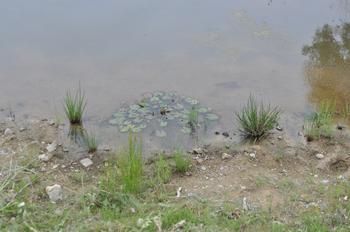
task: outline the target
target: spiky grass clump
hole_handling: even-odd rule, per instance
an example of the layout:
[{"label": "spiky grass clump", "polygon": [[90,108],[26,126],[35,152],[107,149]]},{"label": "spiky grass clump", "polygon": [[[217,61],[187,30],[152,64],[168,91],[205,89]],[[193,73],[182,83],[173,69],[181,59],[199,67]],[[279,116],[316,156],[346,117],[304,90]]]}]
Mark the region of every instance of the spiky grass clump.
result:
[{"label": "spiky grass clump", "polygon": [[198,110],[194,107],[192,107],[189,111],[187,116],[188,118],[188,125],[190,126],[191,130],[192,133],[196,132],[198,125]]},{"label": "spiky grass clump", "polygon": [[181,173],[185,173],[185,172],[189,171],[190,167],[190,161],[182,151],[178,150],[174,153],[175,168],[177,172]]},{"label": "spiky grass clump", "polygon": [[162,184],[163,183],[167,183],[170,181],[172,173],[170,166],[166,160],[165,161],[164,155],[160,154],[158,159],[155,164],[155,173],[157,182]]},{"label": "spiky grass clump", "polygon": [[82,124],[82,120],[86,105],[86,101],[85,96],[79,85],[78,89],[74,94],[69,91],[67,91],[64,101],[64,106],[66,115],[72,125],[80,125]]},{"label": "spiky grass clump", "polygon": [[259,105],[256,99],[251,95],[248,100],[247,104],[242,108],[241,112],[236,113],[237,120],[239,124],[239,131],[245,138],[250,139],[258,140],[267,135],[269,131],[273,129],[278,123],[279,118],[281,110],[277,107],[273,108],[269,105],[265,106],[262,101]]},{"label": "spiky grass clump", "polygon": [[121,178],[125,191],[131,193],[140,193],[142,188],[143,178],[143,172],[142,149],[142,144],[137,138],[130,134],[129,136],[128,143],[129,146],[128,149],[121,153],[119,161],[119,167],[121,171]]},{"label": "spiky grass clump", "polygon": [[95,134],[87,131],[85,131],[84,134],[84,143],[87,148],[89,153],[93,153],[97,151],[98,147],[98,142]]},{"label": "spiky grass clump", "polygon": [[322,137],[327,138],[331,138],[333,134],[332,125],[334,117],[334,104],[330,102],[326,101],[325,102],[321,102],[321,103],[317,111],[312,114],[311,117],[306,120],[304,126],[304,134],[308,141],[310,141],[321,138]]}]

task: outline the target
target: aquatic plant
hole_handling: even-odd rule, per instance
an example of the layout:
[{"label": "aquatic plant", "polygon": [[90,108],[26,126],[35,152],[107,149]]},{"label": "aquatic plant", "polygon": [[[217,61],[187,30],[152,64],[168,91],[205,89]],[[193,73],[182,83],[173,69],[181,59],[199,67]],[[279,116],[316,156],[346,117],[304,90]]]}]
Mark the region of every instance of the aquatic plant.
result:
[{"label": "aquatic plant", "polygon": [[159,183],[166,183],[170,181],[172,173],[169,165],[165,159],[163,154],[160,154],[158,158],[155,163],[155,171],[156,181]]},{"label": "aquatic plant", "polygon": [[84,143],[85,144],[87,148],[89,153],[93,153],[97,151],[98,147],[98,142],[95,134],[92,133],[87,131],[84,131],[83,137]]},{"label": "aquatic plant", "polygon": [[316,112],[315,112],[308,118],[306,120],[304,124],[304,134],[308,141],[310,141],[321,138],[322,137],[328,138],[332,137],[333,131],[332,126],[334,115],[335,104],[333,102],[327,101],[323,101],[318,108]]},{"label": "aquatic plant", "polygon": [[120,132],[124,133],[127,132],[139,133],[151,125],[153,127],[157,129],[156,137],[164,137],[167,135],[166,128],[173,126],[181,128],[181,132],[189,135],[192,131],[191,125],[196,126],[207,121],[215,121],[219,119],[217,115],[213,113],[211,109],[200,106],[198,100],[191,97],[187,97],[181,96],[175,93],[159,92],[155,92],[151,94],[148,94],[139,101],[134,104],[122,107],[118,112],[114,114],[112,119],[108,123],[118,126]]},{"label": "aquatic plant", "polygon": [[82,120],[86,105],[86,102],[85,95],[82,91],[80,85],[79,87],[74,94],[69,91],[68,90],[64,99],[64,107],[66,115],[72,125],[80,125],[82,124]]},{"label": "aquatic plant", "polygon": [[196,132],[197,131],[198,123],[198,112],[197,110],[194,106],[189,110],[188,115],[188,124],[190,128],[192,133]]},{"label": "aquatic plant", "polygon": [[141,191],[143,180],[143,175],[142,177],[143,172],[142,149],[142,144],[136,137],[129,133],[128,145],[128,149],[121,152],[119,160],[119,166],[121,173],[121,178],[125,192],[134,193],[138,193]]},{"label": "aquatic plant", "polygon": [[189,171],[190,167],[190,161],[186,155],[180,150],[176,150],[174,153],[175,169],[176,171],[180,173],[184,173],[188,171]]},{"label": "aquatic plant", "polygon": [[248,100],[246,105],[242,108],[241,112],[236,113],[236,117],[239,124],[239,130],[242,135],[246,138],[251,139],[258,140],[265,136],[265,135],[277,125],[279,119],[280,113],[280,109],[276,107],[271,109],[270,105],[265,106],[262,101],[259,105],[256,99],[251,95]]}]

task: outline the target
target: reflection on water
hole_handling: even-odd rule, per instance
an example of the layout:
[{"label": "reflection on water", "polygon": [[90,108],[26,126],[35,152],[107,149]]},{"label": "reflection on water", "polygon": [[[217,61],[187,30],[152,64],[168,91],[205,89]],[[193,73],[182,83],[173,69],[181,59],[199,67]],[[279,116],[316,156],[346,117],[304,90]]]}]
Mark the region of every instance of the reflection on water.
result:
[{"label": "reflection on water", "polygon": [[305,67],[305,75],[307,82],[311,88],[309,95],[309,99],[312,103],[319,104],[323,101],[335,101],[338,111],[340,112],[350,103],[350,23],[344,23],[340,25],[333,27],[327,24],[316,31],[312,44],[304,46],[303,50],[303,54],[308,56],[308,61]]}]

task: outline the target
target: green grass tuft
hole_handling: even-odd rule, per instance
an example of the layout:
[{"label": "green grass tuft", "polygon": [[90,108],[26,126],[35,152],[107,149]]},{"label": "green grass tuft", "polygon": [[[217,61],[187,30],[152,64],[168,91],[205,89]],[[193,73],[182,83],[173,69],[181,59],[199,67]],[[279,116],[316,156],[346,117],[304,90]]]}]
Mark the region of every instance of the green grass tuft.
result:
[{"label": "green grass tuft", "polygon": [[170,166],[166,160],[164,159],[164,155],[160,154],[158,159],[155,164],[155,169],[156,181],[159,183],[167,183],[170,181],[172,173]]},{"label": "green grass tuft", "polygon": [[176,171],[180,173],[184,173],[188,171],[189,171],[190,167],[190,161],[182,151],[178,150],[176,150],[174,154],[175,167]]},{"label": "green grass tuft", "polygon": [[84,94],[79,86],[78,90],[73,94],[69,91],[68,90],[64,99],[64,107],[66,115],[69,120],[71,124],[78,125],[76,124],[81,125],[83,116],[85,110],[86,104],[85,94]]},{"label": "green grass tuft", "polygon": [[85,131],[83,139],[84,139],[84,144],[85,144],[87,148],[89,153],[93,153],[97,151],[98,147],[98,142],[95,134],[94,134],[90,132]]},{"label": "green grass tuft", "polygon": [[250,139],[258,140],[267,135],[269,131],[273,129],[278,123],[279,118],[280,114],[280,109],[276,107],[271,109],[270,105],[267,106],[266,107],[262,101],[259,105],[256,99],[251,95],[248,100],[247,104],[243,107],[241,112],[236,113],[236,117],[239,124],[239,131],[245,138]]},{"label": "green grass tuft", "polygon": [[121,173],[121,178],[125,191],[131,193],[140,193],[142,188],[143,180],[143,172],[142,149],[142,144],[137,138],[130,134],[128,142],[129,144],[129,148],[121,153],[121,156],[119,160],[119,166]]},{"label": "green grass tuft", "polygon": [[322,137],[327,138],[331,138],[333,134],[332,123],[333,123],[334,113],[334,104],[328,101],[326,101],[321,103],[317,111],[312,114],[308,119],[306,119],[304,126],[304,134],[308,141],[310,141],[321,138]]}]

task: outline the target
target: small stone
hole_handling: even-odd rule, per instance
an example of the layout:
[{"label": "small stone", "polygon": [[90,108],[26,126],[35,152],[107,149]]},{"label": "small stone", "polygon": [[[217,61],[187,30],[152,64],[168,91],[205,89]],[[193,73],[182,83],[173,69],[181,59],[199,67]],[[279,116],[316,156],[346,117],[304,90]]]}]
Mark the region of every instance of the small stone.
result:
[{"label": "small stone", "polygon": [[220,135],[220,132],[219,131],[215,131],[215,135]]},{"label": "small stone", "polygon": [[0,148],[0,156],[4,155],[8,155],[10,152],[8,149],[4,148]]},{"label": "small stone", "polygon": [[201,170],[204,171],[206,170],[206,167],[205,166],[201,166]]},{"label": "small stone", "polygon": [[255,159],[256,158],[256,154],[254,153],[250,153],[249,156],[250,158]]},{"label": "small stone", "polygon": [[14,134],[14,133],[10,128],[6,128],[4,132],[4,134],[5,136]]},{"label": "small stone", "polygon": [[196,158],[197,163],[200,164],[204,162],[204,160],[200,158]]},{"label": "small stone", "polygon": [[348,200],[348,196],[344,196],[343,200],[344,198],[344,201],[346,201]]},{"label": "small stone", "polygon": [[186,220],[181,220],[181,221],[177,223],[174,225],[174,229],[171,231],[179,231],[180,230],[181,232],[184,227],[186,223]]},{"label": "small stone", "polygon": [[50,120],[48,124],[51,126],[54,126],[56,124],[54,120]]},{"label": "small stone", "polygon": [[50,161],[51,157],[52,159],[52,155],[50,154],[42,154],[38,156],[39,161],[43,162],[47,162]]},{"label": "small stone", "polygon": [[69,149],[66,147],[64,147],[62,148],[63,152],[69,152]]},{"label": "small stone", "polygon": [[283,128],[279,126],[278,127],[277,125],[276,130],[281,131],[283,131]]},{"label": "small stone", "polygon": [[48,152],[52,152],[56,150],[57,146],[57,144],[58,143],[54,142],[50,144],[48,144],[46,148]]},{"label": "small stone", "polygon": [[320,182],[323,184],[328,184],[329,182],[329,180],[327,179],[325,179]]},{"label": "small stone", "polygon": [[18,130],[21,132],[23,132],[27,130],[27,128],[23,127],[22,127]]},{"label": "small stone", "polygon": [[247,199],[248,198],[244,197],[243,196],[242,205],[243,210],[248,211],[249,209],[248,202],[247,204]]},{"label": "small stone", "polygon": [[320,153],[319,153],[314,156],[318,159],[323,159],[324,157],[324,155]]},{"label": "small stone", "polygon": [[229,137],[229,133],[228,132],[224,132],[221,134],[225,137]]},{"label": "small stone", "polygon": [[342,124],[338,124],[337,127],[338,130],[343,130],[347,127],[346,126]]},{"label": "small stone", "polygon": [[193,153],[196,154],[203,154],[203,150],[200,148],[195,148],[194,150],[193,148]]},{"label": "small stone", "polygon": [[222,155],[222,160],[224,160],[232,158],[232,156],[230,154],[224,153]]},{"label": "small stone", "polygon": [[282,136],[278,136],[278,140],[282,140],[284,138]]},{"label": "small stone", "polygon": [[47,195],[48,195],[50,200],[55,203],[58,201],[62,200],[63,198],[63,193],[61,185],[55,184],[56,185],[48,186],[47,186],[45,190],[46,190]]},{"label": "small stone", "polygon": [[92,160],[88,158],[85,158],[81,160],[80,159],[80,163],[86,168],[92,165],[93,164]]},{"label": "small stone", "polygon": [[131,213],[134,213],[132,214],[136,213],[136,209],[132,207],[133,208],[130,208]]}]

